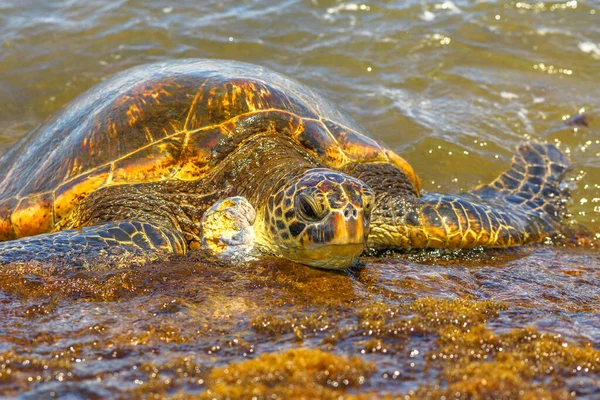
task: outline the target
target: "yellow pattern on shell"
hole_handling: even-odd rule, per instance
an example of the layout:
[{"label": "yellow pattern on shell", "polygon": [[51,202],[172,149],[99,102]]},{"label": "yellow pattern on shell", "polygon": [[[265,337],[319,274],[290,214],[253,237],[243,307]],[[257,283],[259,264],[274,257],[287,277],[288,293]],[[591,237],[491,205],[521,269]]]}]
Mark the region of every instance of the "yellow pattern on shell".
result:
[{"label": "yellow pattern on shell", "polygon": [[[274,131],[304,147],[326,166],[339,169],[350,162],[390,162],[402,169],[417,189],[421,186],[415,173],[407,162],[387,148],[362,133],[358,125],[315,92],[289,78],[258,66],[237,62],[213,60],[178,60],[134,68],[117,75],[80,96],[0,159],[0,169],[4,177],[0,182],[0,204],[19,203],[33,205],[41,199],[50,199],[50,204],[37,204],[39,211],[26,211],[23,207],[0,212],[0,238],[12,238],[25,232],[29,235],[43,233],[68,215],[82,197],[109,185],[159,181],[171,179],[192,180],[204,177],[228,154],[251,135],[267,130]],[[26,223],[27,218],[43,217],[41,224]]]}]

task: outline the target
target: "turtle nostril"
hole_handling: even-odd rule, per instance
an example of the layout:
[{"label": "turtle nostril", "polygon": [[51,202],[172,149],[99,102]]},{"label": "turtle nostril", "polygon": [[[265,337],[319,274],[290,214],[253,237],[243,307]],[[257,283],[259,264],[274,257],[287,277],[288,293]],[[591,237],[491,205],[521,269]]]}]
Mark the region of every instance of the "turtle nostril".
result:
[{"label": "turtle nostril", "polygon": [[356,208],[349,204],[348,204],[344,210],[344,215],[346,219],[353,218],[355,219],[358,218],[358,212]]}]

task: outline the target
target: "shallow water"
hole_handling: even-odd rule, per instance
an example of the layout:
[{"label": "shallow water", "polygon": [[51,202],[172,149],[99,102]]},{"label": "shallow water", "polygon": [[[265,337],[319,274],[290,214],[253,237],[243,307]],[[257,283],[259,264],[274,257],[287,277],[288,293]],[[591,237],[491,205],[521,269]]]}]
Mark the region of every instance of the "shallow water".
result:
[{"label": "shallow water", "polygon": [[[365,258],[363,267],[341,275],[269,261],[233,268],[189,259],[129,267],[114,273],[62,272],[42,265],[0,271],[0,393],[30,396],[73,393],[74,397],[105,396],[116,391],[123,396],[181,393],[226,396],[235,384],[218,378],[219,368],[264,354],[300,347],[319,348],[337,355],[357,356],[375,367],[354,385],[353,377],[309,386],[323,396],[340,394],[442,396],[442,391],[483,396],[504,391],[507,395],[600,397],[600,255],[597,250],[546,246],[516,250],[457,254],[393,255],[381,259]],[[372,136],[384,141],[411,162],[428,191],[456,192],[493,179],[508,163],[515,145],[531,137],[558,143],[574,161],[572,214],[593,232],[600,232],[600,4],[595,1],[538,2],[382,1],[360,3],[329,1],[218,1],[163,3],[151,1],[104,1],[0,2],[0,153],[72,98],[116,72],[138,64],[171,58],[202,57],[234,59],[266,65],[316,88],[358,120]],[[470,358],[484,348],[490,372]],[[265,385],[281,396],[280,385],[295,386],[292,378]],[[583,112],[588,126],[568,124],[571,117]],[[431,315],[431,307],[441,309],[438,323]],[[447,352],[452,337],[457,347]],[[407,329],[406,320],[420,327]],[[469,323],[457,323],[462,314]],[[311,352],[309,360],[321,360]]]}]

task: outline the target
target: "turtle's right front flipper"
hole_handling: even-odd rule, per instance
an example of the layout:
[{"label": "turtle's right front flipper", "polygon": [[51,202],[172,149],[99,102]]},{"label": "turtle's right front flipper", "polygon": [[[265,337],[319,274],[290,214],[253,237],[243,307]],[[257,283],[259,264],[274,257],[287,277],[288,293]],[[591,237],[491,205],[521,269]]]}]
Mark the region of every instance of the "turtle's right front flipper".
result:
[{"label": "turtle's right front flipper", "polygon": [[139,256],[152,257],[156,255],[173,253],[184,254],[188,248],[182,234],[176,231],[137,221],[118,221],[113,223],[105,223],[84,228],[80,230],[68,230],[34,236],[6,242],[0,242],[0,265],[9,263],[35,261],[45,261],[49,260],[63,262],[68,265],[96,261],[100,258],[107,261],[125,256]]},{"label": "turtle's right front flipper", "polygon": [[388,196],[378,205],[373,214],[368,246],[379,249],[505,247],[538,242],[563,233],[563,218],[566,211],[565,204],[569,194],[560,190],[559,185],[570,165],[566,156],[553,145],[531,141],[519,146],[510,168],[491,183],[464,194],[448,195],[426,193],[419,197]]}]

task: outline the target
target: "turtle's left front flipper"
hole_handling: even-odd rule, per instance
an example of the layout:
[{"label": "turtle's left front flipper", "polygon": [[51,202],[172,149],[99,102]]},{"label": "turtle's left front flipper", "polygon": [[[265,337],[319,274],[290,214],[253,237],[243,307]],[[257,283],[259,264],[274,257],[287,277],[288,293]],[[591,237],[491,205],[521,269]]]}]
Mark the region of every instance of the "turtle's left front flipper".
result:
[{"label": "turtle's left front flipper", "polygon": [[396,248],[448,248],[507,247],[537,242],[563,234],[563,220],[566,210],[565,203],[569,197],[568,192],[561,191],[559,185],[571,165],[566,156],[553,145],[530,141],[518,147],[510,168],[491,183],[464,194],[448,195],[425,193],[421,197],[389,198],[375,210],[368,244],[375,249]]},{"label": "turtle's left front flipper", "polygon": [[105,223],[83,228],[79,230],[68,230],[34,236],[6,242],[0,242],[0,265],[19,262],[38,261],[54,261],[63,262],[67,265],[85,263],[92,264],[100,260],[109,262],[123,257],[138,256],[151,258],[160,254],[185,253],[188,248],[182,234],[176,231],[146,223],[134,221],[118,221],[111,223]]},{"label": "turtle's left front flipper", "polygon": [[252,260],[256,249],[254,245],[255,235],[253,226],[256,216],[256,211],[245,197],[235,196],[218,201],[204,213],[201,224],[201,246],[207,254],[214,256],[223,261],[236,263]]}]

